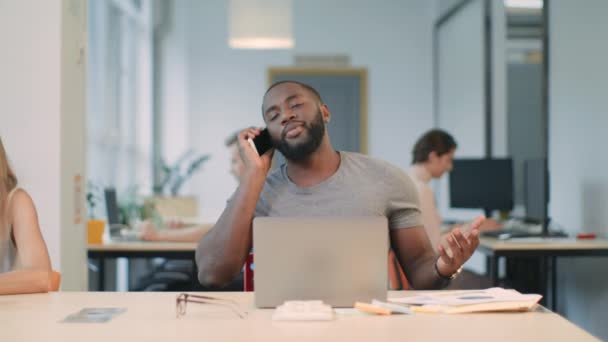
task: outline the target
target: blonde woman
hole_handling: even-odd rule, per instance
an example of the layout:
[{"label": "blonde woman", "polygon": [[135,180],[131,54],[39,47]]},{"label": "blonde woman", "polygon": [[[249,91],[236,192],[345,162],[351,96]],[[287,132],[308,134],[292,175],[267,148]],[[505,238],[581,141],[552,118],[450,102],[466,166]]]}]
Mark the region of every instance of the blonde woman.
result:
[{"label": "blonde woman", "polygon": [[6,154],[0,138],[0,295],[15,294],[36,293],[49,291],[51,282],[51,267],[47,249],[39,227],[36,210],[33,201],[26,191],[17,187],[17,178],[9,166]]}]

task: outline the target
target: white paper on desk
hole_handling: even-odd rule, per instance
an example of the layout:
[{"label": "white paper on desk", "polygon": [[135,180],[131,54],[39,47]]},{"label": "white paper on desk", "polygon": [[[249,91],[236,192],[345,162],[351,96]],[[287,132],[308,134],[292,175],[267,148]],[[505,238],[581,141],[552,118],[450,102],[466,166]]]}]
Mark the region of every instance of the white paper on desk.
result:
[{"label": "white paper on desk", "polygon": [[451,306],[456,306],[489,303],[520,302],[538,302],[542,296],[535,294],[522,294],[514,290],[506,290],[502,288],[490,288],[483,290],[476,290],[454,291],[431,293],[426,293],[421,295],[401,298],[390,298],[389,301],[402,304],[415,305],[428,305]]}]

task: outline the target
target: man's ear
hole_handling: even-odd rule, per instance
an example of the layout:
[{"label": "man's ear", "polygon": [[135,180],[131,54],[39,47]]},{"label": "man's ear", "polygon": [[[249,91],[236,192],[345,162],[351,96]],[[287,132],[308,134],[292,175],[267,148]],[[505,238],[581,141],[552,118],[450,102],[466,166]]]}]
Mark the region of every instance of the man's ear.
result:
[{"label": "man's ear", "polygon": [[331,113],[327,105],[326,104],[322,104],[320,107],[320,110],[322,114],[323,120],[325,123],[329,123],[329,122],[331,118]]},{"label": "man's ear", "polygon": [[428,161],[433,161],[437,160],[439,156],[438,155],[436,151],[431,151],[428,155]]}]

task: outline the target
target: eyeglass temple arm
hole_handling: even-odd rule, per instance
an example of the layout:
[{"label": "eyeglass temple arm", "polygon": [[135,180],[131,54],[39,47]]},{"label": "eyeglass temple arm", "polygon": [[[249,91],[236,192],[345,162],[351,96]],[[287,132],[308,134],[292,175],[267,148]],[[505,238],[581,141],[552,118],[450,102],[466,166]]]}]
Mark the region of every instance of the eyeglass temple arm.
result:
[{"label": "eyeglass temple arm", "polygon": [[241,311],[236,302],[227,299],[213,298],[213,300],[209,301],[205,301],[205,296],[196,296],[199,298],[203,298],[203,300],[198,300],[186,299],[186,302],[189,302],[203,304],[211,304],[224,305],[230,307],[240,318],[244,318],[245,314]]}]

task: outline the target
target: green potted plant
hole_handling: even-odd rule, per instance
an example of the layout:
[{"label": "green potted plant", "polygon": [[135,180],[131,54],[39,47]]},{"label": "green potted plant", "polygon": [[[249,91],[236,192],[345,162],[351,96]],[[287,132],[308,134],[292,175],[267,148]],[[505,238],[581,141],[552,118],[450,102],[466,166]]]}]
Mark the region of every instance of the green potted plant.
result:
[{"label": "green potted plant", "polygon": [[196,197],[180,195],[180,191],[185,182],[191,178],[211,157],[209,154],[197,154],[191,149],[187,151],[172,165],[168,164],[162,159],[160,165],[161,172],[161,180],[154,188],[155,197],[150,200],[158,213],[163,217],[193,217],[197,216],[197,202]]},{"label": "green potted plant", "polygon": [[149,201],[145,201],[139,194],[137,185],[129,186],[123,195],[120,196],[121,200],[118,204],[119,210],[120,222],[123,226],[130,227],[134,227],[138,220],[151,220],[157,225],[162,224],[162,219],[156,210],[153,203]]},{"label": "green potted plant", "polygon": [[205,162],[210,159],[211,155],[207,154],[194,155],[194,151],[190,149],[183,154],[173,165],[168,165],[162,158],[160,164],[161,173],[162,173],[160,183],[155,186],[154,189],[155,194],[164,195],[178,196],[180,190],[182,186],[196,171],[200,169]]}]

